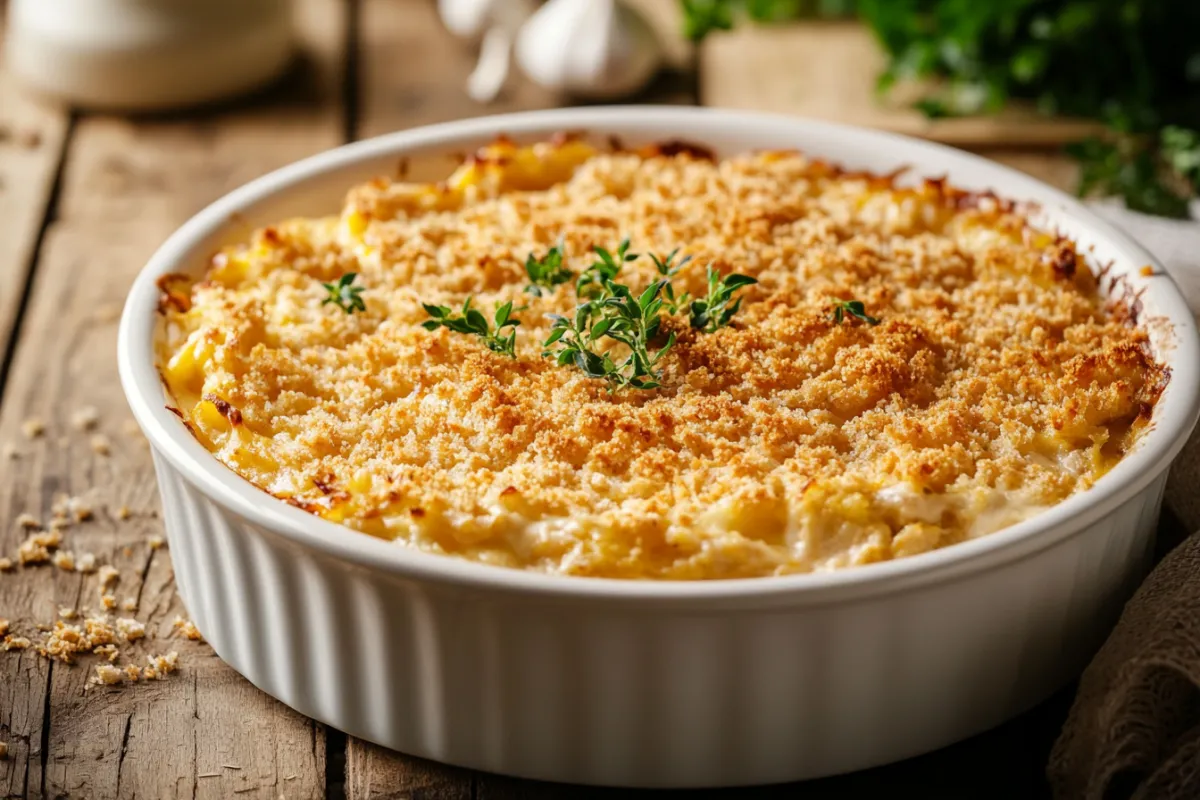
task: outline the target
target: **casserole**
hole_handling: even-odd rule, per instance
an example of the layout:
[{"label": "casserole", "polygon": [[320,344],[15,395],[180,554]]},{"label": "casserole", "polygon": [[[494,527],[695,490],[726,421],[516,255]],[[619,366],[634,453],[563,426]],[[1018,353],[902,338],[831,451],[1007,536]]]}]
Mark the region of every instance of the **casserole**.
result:
[{"label": "casserole", "polygon": [[[530,778],[611,785],[678,787],[769,783],[855,770],[928,751],[993,726],[1042,699],[1081,668],[1147,566],[1166,470],[1197,420],[1199,355],[1194,322],[1180,294],[1140,248],[1055,189],[974,156],[893,135],[776,117],[699,109],[631,108],[566,110],[488,118],[410,131],[345,147],[275,172],[223,198],[182,227],[156,254],[134,285],[122,319],[119,353],[123,386],[153,449],[180,589],[197,625],[219,655],[263,689],[304,713],[368,740],[435,760]],[[1013,527],[939,551],[835,573],[714,582],[656,583],[550,576],[494,568],[412,551],[341,528],[267,496],[217,462],[167,409],[154,355],[156,281],[166,273],[197,272],[215,251],[282,217],[328,213],[345,189],[407,161],[413,178],[435,180],[447,173],[447,154],[475,148],[502,132],[518,140],[544,139],[564,129],[636,143],[686,136],[723,154],[754,149],[797,149],[858,169],[886,172],[906,163],[920,177],[947,175],[955,185],[1041,204],[1035,223],[1076,239],[1086,252],[1135,294],[1156,355],[1173,372],[1140,444],[1091,488]]]}]

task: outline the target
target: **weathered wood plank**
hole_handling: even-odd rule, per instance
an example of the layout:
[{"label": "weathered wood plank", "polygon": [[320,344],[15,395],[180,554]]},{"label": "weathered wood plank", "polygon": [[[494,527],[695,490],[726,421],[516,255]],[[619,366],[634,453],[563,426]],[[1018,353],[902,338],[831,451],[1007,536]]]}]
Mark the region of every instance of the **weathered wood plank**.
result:
[{"label": "weathered wood plank", "polygon": [[[115,598],[138,600],[137,618],[147,624],[147,640],[127,649],[138,657],[178,650],[181,670],[164,681],[114,687],[88,686],[94,656],[73,667],[49,663],[29,653],[0,653],[0,741],[9,741],[9,759],[0,762],[0,788],[4,796],[321,798],[325,790],[324,730],[256,690],[199,643],[168,637],[175,614],[187,615],[174,591],[169,552],[152,548],[150,537],[161,533],[153,472],[144,442],[130,432],[115,366],[116,316],[130,281],[158,243],[191,213],[232,187],[288,161],[337,144],[341,137],[342,3],[337,0],[302,0],[296,4],[301,29],[310,47],[309,65],[288,84],[253,100],[202,113],[131,122],[107,117],[82,118],[70,143],[57,217],[45,238],[26,319],[0,415],[0,441],[17,445],[20,457],[0,464],[0,552],[10,554],[23,536],[13,522],[22,511],[47,520],[55,493],[90,496],[96,517],[67,531],[65,547],[120,569]],[[99,608],[98,577],[44,567],[0,575],[0,617],[10,618],[20,633],[52,619],[58,606]],[[71,415],[86,404],[101,410],[98,431],[83,433],[72,428]],[[22,421],[35,417],[44,420],[47,434],[30,442],[22,436]],[[90,437],[107,436],[110,454],[96,453]]]},{"label": "weathered wood plank", "polygon": [[490,776],[474,775],[468,771],[442,765],[422,759],[400,755],[361,740],[351,739],[347,752],[346,796],[351,800],[458,800],[473,800],[475,781],[490,781]]},{"label": "weathered wood plank", "polygon": [[1010,145],[1058,145],[1101,130],[1094,121],[1045,116],[1022,104],[1013,104],[997,115],[928,119],[911,106],[916,94],[906,97],[899,91],[882,100],[875,95],[876,80],[885,65],[885,55],[867,28],[854,21],[811,21],[771,26],[745,25],[732,32],[712,34],[700,47],[701,102],[707,105],[785,113],[890,130],[965,146]]},{"label": "weathered wood plank", "polygon": [[[32,256],[47,212],[55,177],[63,155],[65,138],[69,125],[69,114],[65,109],[40,104],[23,93],[12,76],[0,68],[0,355],[6,351],[31,264]],[[3,63],[4,19],[0,13],[0,63]]]}]

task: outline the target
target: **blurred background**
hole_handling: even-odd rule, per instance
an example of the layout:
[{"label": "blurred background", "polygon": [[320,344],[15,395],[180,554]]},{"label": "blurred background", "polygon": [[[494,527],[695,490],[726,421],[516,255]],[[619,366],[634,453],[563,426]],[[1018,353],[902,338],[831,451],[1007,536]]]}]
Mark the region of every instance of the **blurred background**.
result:
[{"label": "blurred background", "polygon": [[[1180,0],[533,0],[344,0],[339,11],[300,0],[8,0],[7,66],[22,86],[79,107],[131,113],[185,108],[258,91],[251,103],[268,104],[294,87],[303,62],[311,80],[340,82],[351,133],[364,136],[414,124],[505,110],[594,102],[668,102],[754,109],[802,115],[897,131],[991,152],[1043,178],[1090,195],[1118,197],[1135,211],[1184,218],[1200,177],[1200,2]],[[295,14],[325,14],[324,31],[292,25]],[[313,41],[311,33],[324,40],[340,26],[343,42]],[[330,47],[340,49],[340,64],[324,62]]]}]

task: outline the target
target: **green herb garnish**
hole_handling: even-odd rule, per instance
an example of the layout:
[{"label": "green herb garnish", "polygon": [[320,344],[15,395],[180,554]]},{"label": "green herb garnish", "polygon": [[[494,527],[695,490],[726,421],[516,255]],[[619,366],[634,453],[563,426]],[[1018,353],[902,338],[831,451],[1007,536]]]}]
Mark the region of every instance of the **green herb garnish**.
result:
[{"label": "green herb garnish", "polygon": [[748,276],[734,273],[722,278],[715,268],[709,266],[707,270],[707,280],[708,292],[704,298],[693,300],[689,309],[691,326],[705,333],[714,333],[717,329],[727,326],[734,315],[739,310],[742,298],[733,300],[733,293],[745,286],[756,284],[757,280]]},{"label": "green herb garnish", "polygon": [[835,325],[840,325],[847,316],[855,318],[874,326],[880,324],[881,320],[866,314],[864,303],[855,299],[846,301],[838,300],[832,305],[832,320]]},{"label": "green herb garnish", "polygon": [[348,314],[352,314],[356,311],[366,311],[365,303],[361,296],[364,288],[353,285],[357,275],[354,271],[342,275],[336,283],[321,283],[329,295],[322,301],[322,306],[332,303],[336,305]]},{"label": "green herb garnish", "polygon": [[546,291],[571,280],[573,275],[563,264],[565,245],[560,241],[558,245],[550,248],[544,256],[537,258],[532,252],[528,256],[525,263],[525,270],[531,282],[524,290],[529,293],[539,297]]},{"label": "green herb garnish", "polygon": [[[559,366],[573,364],[590,377],[605,379],[611,392],[622,388],[651,389],[660,387],[661,371],[657,365],[675,343],[675,334],[671,332],[661,347],[652,348],[660,330],[664,303],[661,294],[667,281],[654,282],[635,299],[627,286],[606,281],[603,287],[608,296],[579,304],[573,318],[555,315],[551,332],[544,344],[543,357],[553,357]],[[615,361],[608,350],[597,351],[597,343],[605,337],[627,346],[629,353],[623,360]]]},{"label": "green herb garnish", "polygon": [[[521,324],[519,320],[511,318],[512,302],[497,304],[494,314],[494,331],[481,311],[471,307],[472,298],[468,296],[459,314],[454,315],[449,307],[426,304],[422,304],[431,319],[421,323],[424,328],[431,331],[444,327],[452,331],[481,337],[488,349],[515,359],[515,347],[516,327]],[[506,327],[510,329],[506,335],[503,331]]]},{"label": "green herb garnish", "polygon": [[616,278],[624,264],[638,259],[639,254],[629,253],[630,239],[627,237],[620,242],[615,256],[607,249],[597,246],[592,247],[598,259],[580,275],[576,283],[576,294],[581,297],[594,299],[609,296],[607,286]]},{"label": "green herb garnish", "polygon": [[677,264],[673,262],[679,251],[678,247],[662,258],[654,254],[649,254],[660,276],[667,282],[663,290],[665,306],[672,315],[678,313],[681,308],[685,307],[690,297],[686,291],[677,297],[673,286],[669,281],[678,274],[683,267],[693,259],[691,255],[683,257]]}]

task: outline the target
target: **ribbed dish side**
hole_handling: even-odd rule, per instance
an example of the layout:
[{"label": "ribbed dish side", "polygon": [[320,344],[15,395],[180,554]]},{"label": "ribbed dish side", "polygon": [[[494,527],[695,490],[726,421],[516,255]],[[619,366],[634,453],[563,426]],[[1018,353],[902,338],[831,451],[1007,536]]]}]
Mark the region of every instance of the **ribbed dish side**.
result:
[{"label": "ribbed dish side", "polygon": [[838,604],[806,605],[801,591],[794,608],[640,609],[586,598],[555,602],[489,592],[451,592],[347,564],[248,523],[201,494],[162,458],[155,458],[180,591],[197,625],[220,656],[260,688],[300,711],[350,733],[408,753],[490,771],[553,781],[665,787],[736,785],[795,780],[863,768],[935,749],[995,725],[1037,702],[1079,671],[1148,564],[1165,475],[1085,531],[1024,559],[958,580]]}]

